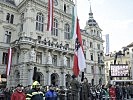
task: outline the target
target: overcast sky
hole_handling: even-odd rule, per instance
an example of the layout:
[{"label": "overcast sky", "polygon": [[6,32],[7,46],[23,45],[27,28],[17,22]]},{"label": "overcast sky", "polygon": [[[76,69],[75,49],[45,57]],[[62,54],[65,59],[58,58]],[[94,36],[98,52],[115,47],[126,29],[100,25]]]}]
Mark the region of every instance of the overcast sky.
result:
[{"label": "overcast sky", "polygon": [[[98,22],[99,26],[103,31],[102,30],[103,38],[104,40],[105,38],[104,34],[109,34],[110,38],[110,52],[116,51],[120,50],[123,46],[126,46],[132,42],[133,42],[133,11],[132,13],[133,7],[133,0],[91,0],[91,6],[93,14],[94,19]],[[80,27],[83,29],[85,27],[86,21],[87,21],[89,17],[88,14],[90,10],[90,2],[87,0],[77,0],[77,8],[78,16],[80,20]]]}]

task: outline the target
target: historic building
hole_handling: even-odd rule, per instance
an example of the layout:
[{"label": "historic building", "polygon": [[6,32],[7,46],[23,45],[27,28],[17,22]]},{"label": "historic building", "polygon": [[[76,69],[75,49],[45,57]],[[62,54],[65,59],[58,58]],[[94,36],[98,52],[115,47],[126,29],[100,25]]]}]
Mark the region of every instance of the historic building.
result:
[{"label": "historic building", "polygon": [[[105,68],[105,80],[107,85],[108,81],[110,84],[110,80],[127,80],[132,79],[132,70],[133,62],[132,64],[133,60],[132,62],[133,57],[132,55],[133,51],[132,53],[132,48],[128,46],[125,47],[121,50],[117,52],[116,51],[107,55],[106,54],[104,58]],[[115,65],[119,67],[114,69],[118,72],[113,73],[118,75],[115,76],[111,75],[113,72],[111,72],[111,65]],[[126,70],[127,74],[125,77],[124,74]],[[125,68],[122,68],[122,66],[124,63]],[[117,54],[117,58],[116,56]],[[126,67],[127,66],[129,67]]]},{"label": "historic building", "polygon": [[[10,75],[8,78],[7,86],[14,86],[19,83],[23,84],[24,86],[32,84],[34,71],[36,70],[36,79],[43,85],[48,85],[52,84],[62,86],[68,86],[71,79],[71,76],[73,73],[72,69],[73,65],[74,46],[74,42],[71,38],[72,8],[74,4],[73,0],[54,0],[54,15],[53,30],[52,32],[46,31],[47,26],[48,6],[48,0],[16,0],[16,2],[13,0],[0,0],[0,33],[1,31],[0,38],[0,68],[1,80],[5,77],[8,52],[9,47],[12,47],[13,52],[12,53],[12,63]],[[90,7],[89,18],[84,29],[85,30],[81,30],[83,40],[85,59],[86,57],[86,62],[85,77],[87,77],[90,83],[98,84],[104,81],[104,73],[103,50],[103,43],[101,30],[96,22],[93,17],[93,14]],[[78,79],[80,79],[80,74]]]}]

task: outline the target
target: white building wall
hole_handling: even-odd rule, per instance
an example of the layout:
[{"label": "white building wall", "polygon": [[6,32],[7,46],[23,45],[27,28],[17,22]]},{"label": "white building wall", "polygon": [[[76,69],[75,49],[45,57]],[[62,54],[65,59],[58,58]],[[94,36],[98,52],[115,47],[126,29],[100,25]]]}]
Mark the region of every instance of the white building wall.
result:
[{"label": "white building wall", "polygon": [[[66,83],[65,76],[67,74],[72,75],[73,59],[74,52],[70,50],[60,49],[54,46],[52,47],[39,43],[36,42],[38,36],[41,36],[41,41],[42,41],[46,38],[47,42],[49,39],[51,42],[58,43],[62,43],[64,47],[65,44],[69,44],[69,48],[74,49],[74,41],[70,40],[64,39],[64,26],[67,22],[70,26],[70,30],[71,28],[72,18],[71,16],[72,12],[72,8],[75,4],[71,1],[61,1],[63,0],[58,1],[58,6],[55,6],[54,12],[54,16],[58,21],[58,36],[53,36],[52,37],[51,32],[46,31],[47,27],[47,0],[37,1],[39,0],[33,0],[24,2],[26,1],[21,2],[18,6],[18,8],[13,7],[15,8],[10,7],[10,3],[8,6],[3,6],[3,12],[0,12],[1,17],[0,22],[0,32],[3,33],[3,34],[0,34],[0,39],[2,46],[1,48],[0,46],[0,66],[1,66],[3,51],[7,52],[8,47],[9,48],[10,44],[4,44],[4,32],[5,30],[9,29],[12,31],[12,35],[11,42],[15,42],[14,43],[10,45],[14,48],[13,61],[12,65],[13,67],[11,73],[10,81],[10,85],[13,86],[15,85],[17,75],[13,73],[17,71],[19,72],[19,83],[21,83],[26,86],[27,85],[31,85],[32,82],[33,68],[37,66],[38,72],[42,74],[41,79],[41,84],[44,85],[50,85],[51,83],[51,74],[56,73],[54,74],[58,74],[56,78],[59,80],[56,84],[65,86],[65,81]],[[98,63],[97,58],[97,53],[103,51],[103,46],[102,48],[103,41],[101,37],[99,39],[96,34],[90,32],[91,29],[99,30],[99,28],[97,29],[96,27],[92,28],[87,25],[86,24],[85,33],[81,31],[82,37],[82,38],[86,40],[86,46],[84,46],[84,50],[86,51],[86,62],[87,66],[85,74],[85,77],[87,77],[90,84],[92,79],[96,79],[94,84],[98,84],[101,77],[103,78],[103,77],[99,72],[99,67],[103,66],[105,65],[99,64]],[[29,54],[32,47],[33,45],[35,48],[35,52],[41,52],[42,54],[42,63],[32,62],[30,62],[30,56]],[[36,14],[40,12],[45,15],[44,16],[44,31],[42,32],[36,31]],[[57,66],[52,65],[48,65],[47,62],[48,52],[50,51],[51,52],[51,56],[56,55],[57,55]],[[6,23],[6,13],[10,13],[14,15],[14,24],[12,24]],[[70,58],[70,66],[65,67],[62,63],[63,61],[63,56],[65,53],[65,56]],[[23,27],[23,31],[21,32],[20,33],[21,21],[21,14],[24,13]],[[93,61],[90,60],[90,53],[93,53]],[[93,65],[95,69],[95,73],[92,73],[91,68]],[[100,44],[101,50],[97,50],[97,44]],[[66,4],[66,13],[64,13],[64,4]],[[90,48],[90,40],[93,44],[93,48]],[[15,40],[19,41],[18,43],[13,41],[15,41]],[[18,52],[19,56],[16,56]],[[2,5],[1,1],[0,5]],[[3,22],[1,22],[2,19]]]}]

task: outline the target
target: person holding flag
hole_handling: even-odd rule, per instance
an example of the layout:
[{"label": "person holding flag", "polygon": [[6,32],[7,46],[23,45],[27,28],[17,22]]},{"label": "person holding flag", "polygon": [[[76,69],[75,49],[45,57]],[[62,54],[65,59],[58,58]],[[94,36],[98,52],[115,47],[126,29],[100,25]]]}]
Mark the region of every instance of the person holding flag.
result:
[{"label": "person holding flag", "polygon": [[71,100],[78,100],[79,96],[80,83],[76,80],[76,76],[74,75],[72,75],[72,80],[70,84],[71,96]]}]

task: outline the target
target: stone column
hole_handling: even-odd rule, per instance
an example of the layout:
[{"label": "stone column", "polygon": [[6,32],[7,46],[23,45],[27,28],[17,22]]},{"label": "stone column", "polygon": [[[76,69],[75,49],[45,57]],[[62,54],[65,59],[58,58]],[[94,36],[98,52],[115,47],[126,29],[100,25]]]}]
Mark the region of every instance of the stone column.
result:
[{"label": "stone column", "polygon": [[49,70],[49,68],[46,69],[47,77],[46,76],[47,80],[46,78],[47,81],[47,85],[51,85],[51,74]]},{"label": "stone column", "polygon": [[65,74],[64,72],[62,76],[63,78],[63,85],[65,88],[66,84],[66,81]]},{"label": "stone column", "polygon": [[48,73],[48,78],[47,76],[48,80],[48,85],[51,85],[51,75],[49,71]]},{"label": "stone column", "polygon": [[33,79],[33,66],[30,65],[28,71],[28,85],[32,85],[33,81],[32,77]]}]

